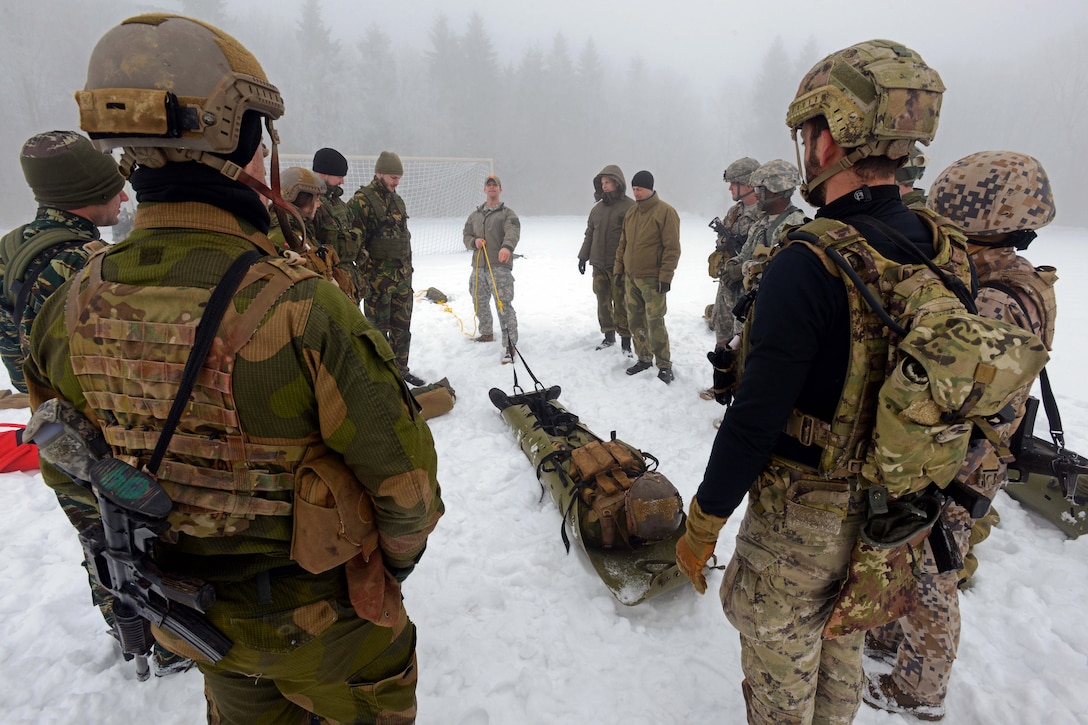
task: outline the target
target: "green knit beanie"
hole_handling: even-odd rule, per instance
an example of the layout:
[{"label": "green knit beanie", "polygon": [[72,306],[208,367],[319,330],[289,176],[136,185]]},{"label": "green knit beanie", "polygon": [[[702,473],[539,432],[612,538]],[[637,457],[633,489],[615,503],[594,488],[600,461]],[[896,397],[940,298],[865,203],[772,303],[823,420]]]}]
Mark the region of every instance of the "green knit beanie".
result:
[{"label": "green knit beanie", "polygon": [[86,137],[71,131],[53,131],[34,135],[22,147],[20,161],[26,181],[39,204],[68,210],[107,203],[120,192],[125,182],[114,159],[110,155],[97,151]]},{"label": "green knit beanie", "polygon": [[375,165],[374,174],[403,175],[403,166],[399,157],[396,153],[389,151],[382,151],[379,156]]}]

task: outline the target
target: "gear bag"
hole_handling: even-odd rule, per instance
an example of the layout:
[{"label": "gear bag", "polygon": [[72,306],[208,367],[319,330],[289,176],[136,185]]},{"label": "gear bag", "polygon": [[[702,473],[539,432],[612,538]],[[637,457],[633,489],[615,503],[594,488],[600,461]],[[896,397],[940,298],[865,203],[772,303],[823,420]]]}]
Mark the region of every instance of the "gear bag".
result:
[{"label": "gear bag", "polygon": [[[831,220],[820,220],[819,237],[805,227],[789,234],[789,240],[802,242],[833,263],[885,326],[888,340],[884,380],[876,391],[875,419],[857,471],[870,487],[870,518],[862,529],[862,538],[873,547],[893,547],[914,536],[898,522],[890,526],[880,516],[910,516],[915,506],[895,506],[896,499],[907,503],[932,487],[945,488],[954,478],[966,456],[973,432],[983,435],[1004,459],[1012,456],[996,430],[1012,398],[1031,385],[1049,357],[1040,338],[1014,325],[979,316],[963,279],[969,274],[964,253],[959,270],[950,249],[939,249],[945,269],[919,252],[905,237],[876,219],[857,218],[882,230],[896,246],[917,257],[915,263],[899,263],[883,258],[850,226]],[[918,515],[918,534],[932,526],[932,515]],[[896,541],[883,541],[880,531],[897,530]]]}]

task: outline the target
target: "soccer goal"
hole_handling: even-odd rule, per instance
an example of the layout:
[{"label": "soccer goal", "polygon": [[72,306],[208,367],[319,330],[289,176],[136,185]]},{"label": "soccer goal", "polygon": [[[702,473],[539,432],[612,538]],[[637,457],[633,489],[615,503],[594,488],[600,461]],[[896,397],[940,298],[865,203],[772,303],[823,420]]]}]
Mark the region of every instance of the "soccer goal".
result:
[{"label": "soccer goal", "polygon": [[[493,173],[493,158],[402,157],[404,173],[397,192],[403,197],[409,217],[408,225],[412,235],[412,245],[414,254],[436,254],[464,251],[461,232],[465,220],[473,209],[483,202],[483,185],[488,176]],[[346,202],[359,187],[371,183],[377,156],[347,156],[349,168],[343,187]],[[282,154],[280,158],[281,169],[293,166],[312,168],[312,155]]]}]

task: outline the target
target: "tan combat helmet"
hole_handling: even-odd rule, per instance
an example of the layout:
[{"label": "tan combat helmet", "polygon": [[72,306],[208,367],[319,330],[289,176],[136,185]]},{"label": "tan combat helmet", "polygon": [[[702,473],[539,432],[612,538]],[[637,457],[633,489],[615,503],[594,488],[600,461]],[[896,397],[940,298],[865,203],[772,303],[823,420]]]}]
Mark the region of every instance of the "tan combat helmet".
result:
[{"label": "tan combat helmet", "polygon": [[[820,116],[825,118],[834,141],[849,152],[839,163],[801,185],[801,194],[808,201],[810,192],[831,177],[867,156],[886,156],[893,159],[906,158],[917,141],[929,145],[936,133],[944,85],[936,71],[929,67],[915,51],[889,40],[870,40],[831,54],[816,64],[802,80],[786,114],[786,122],[797,145],[797,132],[805,121]],[[802,168],[800,150],[797,146],[798,167]]]},{"label": "tan combat helmet", "polygon": [[933,211],[946,217],[962,229],[972,240],[985,244],[988,238],[1019,232],[1031,232],[1030,238],[1013,241],[1022,250],[1034,236],[1034,230],[1044,227],[1054,219],[1056,211],[1051,185],[1046,171],[1038,160],[1026,154],[998,150],[978,152],[957,160],[941,172],[933,183],[927,204]]},{"label": "tan combat helmet", "polygon": [[323,192],[323,182],[310,170],[300,167],[288,167],[281,173],[281,195],[288,202],[295,204],[300,194],[306,192],[310,193],[317,199]]},{"label": "tan combat helmet", "polygon": [[181,16],[155,13],[131,17],[106,33],[95,46],[90,59],[85,89],[76,93],[81,125],[100,151],[123,147],[122,167],[126,175],[136,163],[157,168],[169,162],[195,161],[209,165],[231,178],[239,179],[241,168],[215,154],[228,154],[238,147],[244,113],[253,110],[264,117],[275,149],[278,140],[270,121],[283,115],[284,105],[278,89],[270,83],[257,59],[233,37],[206,23]]},{"label": "tan combat helmet", "polygon": [[911,150],[908,160],[900,167],[895,171],[895,179],[897,184],[903,186],[911,185],[912,186],[922,178],[930,161],[929,156],[916,147]]},{"label": "tan combat helmet", "polygon": [[750,178],[753,172],[761,166],[759,161],[751,157],[742,157],[728,165],[723,174],[723,180],[729,184],[736,183],[745,186],[750,186]]}]

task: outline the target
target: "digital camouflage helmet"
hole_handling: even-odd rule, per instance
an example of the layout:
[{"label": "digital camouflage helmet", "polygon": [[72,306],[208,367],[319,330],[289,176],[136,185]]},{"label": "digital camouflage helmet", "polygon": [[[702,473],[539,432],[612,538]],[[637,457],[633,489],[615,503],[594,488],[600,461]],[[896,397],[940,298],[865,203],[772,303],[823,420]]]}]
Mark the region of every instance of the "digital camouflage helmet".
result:
[{"label": "digital camouflage helmet", "polygon": [[1026,154],[998,150],[977,152],[954,162],[940,173],[931,188],[928,203],[930,209],[948,218],[965,232],[972,240],[985,241],[988,237],[1035,230],[1044,227],[1054,219],[1056,211],[1052,188],[1046,171],[1038,160]]},{"label": "digital camouflage helmet", "polygon": [[753,172],[759,168],[760,164],[757,160],[751,157],[742,157],[728,165],[723,174],[723,180],[730,184],[734,183],[746,186],[750,186],[750,178]]},{"label": "digital camouflage helmet", "polygon": [[122,168],[126,174],[137,164],[155,168],[170,162],[194,161],[214,167],[229,178],[238,179],[247,159],[231,162],[224,158],[238,148],[247,111],[254,111],[265,119],[274,146],[278,141],[270,122],[283,114],[284,102],[277,88],[269,82],[258,60],[233,37],[206,23],[186,17],[156,13],[131,17],[106,33],[95,46],[90,59],[85,89],[76,93],[81,125],[100,151],[123,147]]},{"label": "digital camouflage helmet", "polygon": [[799,173],[794,165],[781,159],[776,159],[762,165],[751,174],[749,184],[752,188],[763,189],[777,195],[789,196],[801,181]]},{"label": "digital camouflage helmet", "polygon": [[[917,141],[929,145],[936,133],[944,85],[936,71],[927,66],[919,54],[903,45],[887,40],[870,40],[831,54],[815,65],[802,80],[786,114],[786,122],[797,144],[797,132],[805,121],[821,116],[826,119],[832,139],[848,153],[836,164],[801,185],[802,196],[808,201],[810,192],[831,177],[867,156],[884,156],[894,159],[906,158]],[[798,165],[801,169],[801,149],[797,146]]]}]

